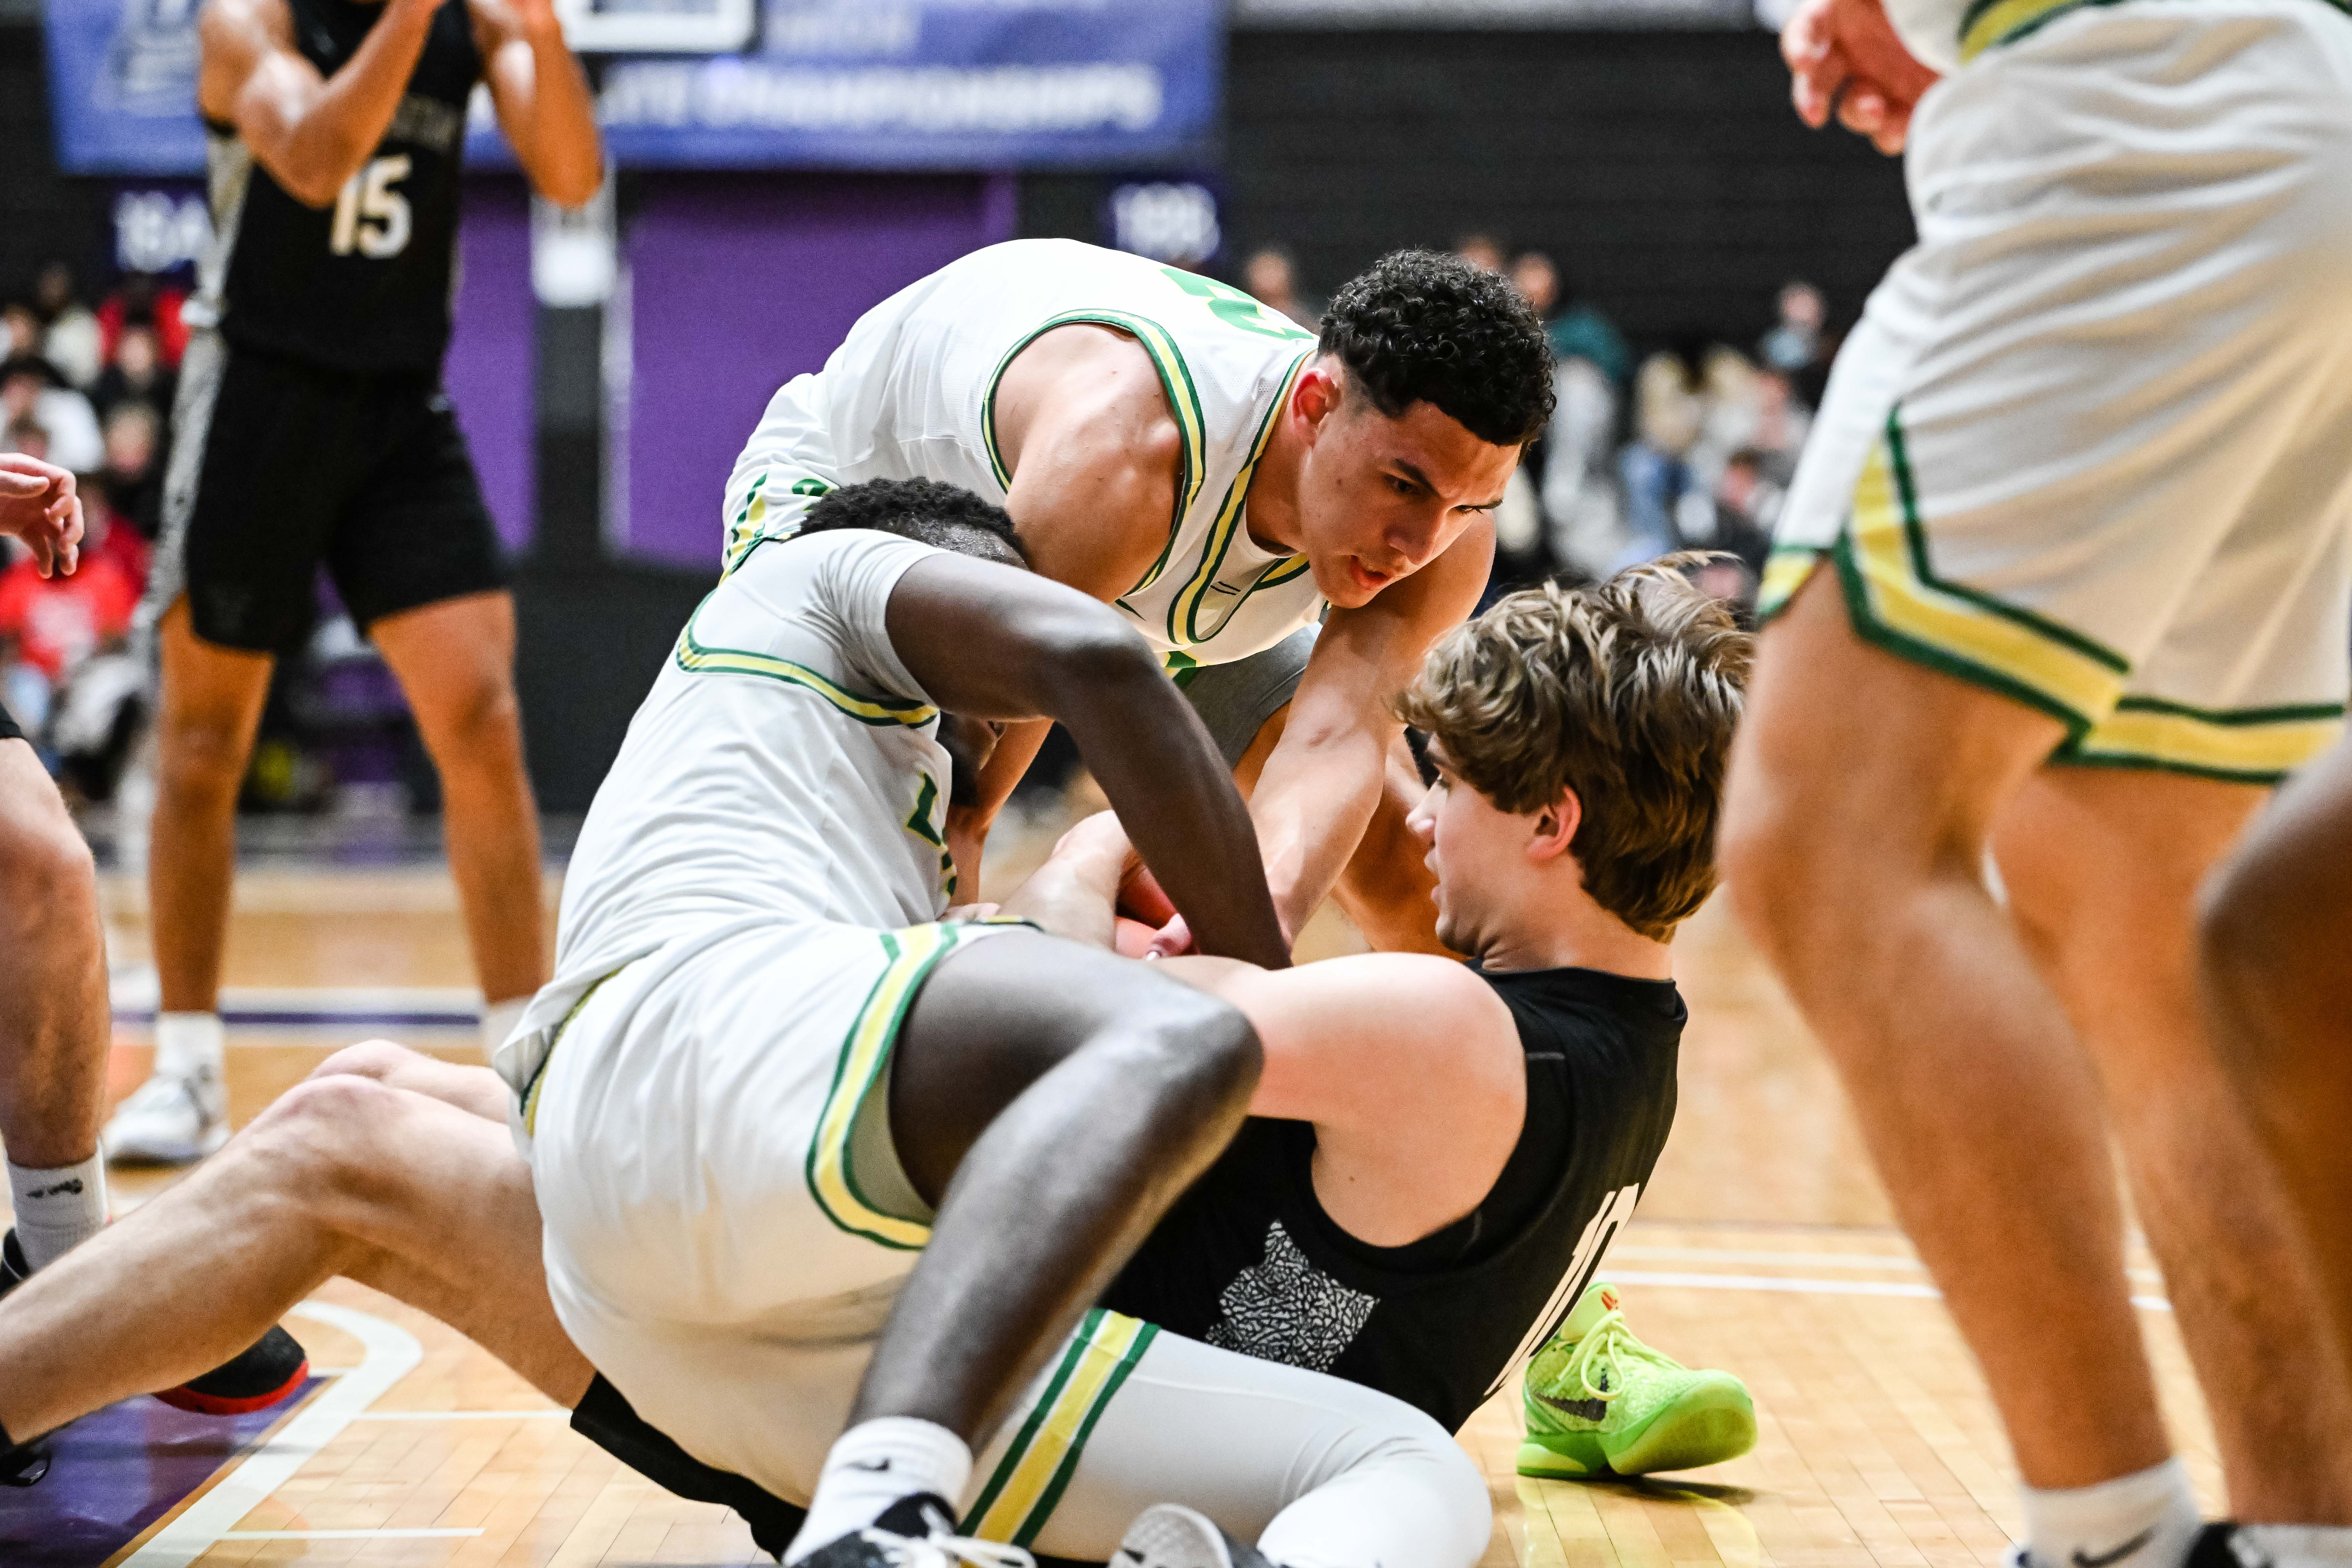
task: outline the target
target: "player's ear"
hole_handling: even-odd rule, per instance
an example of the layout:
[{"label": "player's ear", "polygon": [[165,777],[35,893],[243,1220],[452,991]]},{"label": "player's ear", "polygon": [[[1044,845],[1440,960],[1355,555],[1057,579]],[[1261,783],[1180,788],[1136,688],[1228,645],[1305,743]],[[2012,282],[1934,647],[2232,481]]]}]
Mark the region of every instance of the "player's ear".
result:
[{"label": "player's ear", "polygon": [[1529,859],[1543,864],[1568,853],[1581,821],[1581,802],[1572,788],[1563,788],[1558,799],[1536,813],[1526,852]]},{"label": "player's ear", "polygon": [[1303,371],[1292,395],[1292,409],[1315,431],[1339,408],[1346,399],[1345,371],[1337,361],[1317,360]]}]

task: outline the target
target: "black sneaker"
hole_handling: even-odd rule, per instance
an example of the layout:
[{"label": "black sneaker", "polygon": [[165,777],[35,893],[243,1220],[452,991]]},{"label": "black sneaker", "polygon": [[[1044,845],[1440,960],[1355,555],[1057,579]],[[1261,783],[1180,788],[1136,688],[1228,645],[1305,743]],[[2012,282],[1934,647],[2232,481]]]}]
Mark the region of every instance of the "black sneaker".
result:
[{"label": "black sneaker", "polygon": [[2185,1568],[2271,1568],[2270,1556],[2244,1534],[2234,1521],[2209,1521],[2193,1540]]},{"label": "black sneaker", "polygon": [[0,1435],[0,1487],[21,1489],[33,1486],[44,1478],[50,1468],[51,1456],[45,1439],[37,1438],[26,1443],[12,1444],[5,1442],[5,1435]]},{"label": "black sneaker", "polygon": [[[191,1412],[220,1415],[242,1415],[265,1408],[289,1395],[309,1374],[307,1355],[300,1344],[281,1327],[273,1326],[257,1342],[238,1355],[200,1377],[154,1395],[169,1405]],[[0,1298],[28,1279],[31,1273],[12,1226],[0,1240]]]},{"label": "black sneaker", "polygon": [[954,1511],[945,1500],[933,1494],[920,1493],[900,1499],[868,1526],[837,1538],[803,1559],[796,1568],[957,1568],[957,1564],[971,1564],[978,1568],[1034,1568],[1034,1559],[1024,1549],[956,1535]]},{"label": "black sneaker", "polygon": [[1192,1509],[1171,1504],[1153,1507],[1136,1518],[1127,1531],[1109,1568],[1278,1568],[1252,1545],[1234,1540],[1207,1517]]}]

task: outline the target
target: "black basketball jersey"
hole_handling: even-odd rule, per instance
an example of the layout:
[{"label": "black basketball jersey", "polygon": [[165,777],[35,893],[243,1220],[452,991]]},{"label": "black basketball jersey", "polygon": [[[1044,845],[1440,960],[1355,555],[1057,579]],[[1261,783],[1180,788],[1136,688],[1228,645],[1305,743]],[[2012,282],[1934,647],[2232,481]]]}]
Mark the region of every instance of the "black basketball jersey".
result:
[{"label": "black basketball jersey", "polygon": [[1511,1009],[1527,1058],[1528,1103],[1524,1130],[1501,1175],[1476,1211],[1442,1232],[1402,1248],[1373,1247],[1349,1236],[1325,1215],[1311,1186],[1315,1131],[1307,1122],[1252,1119],[1224,1154],[1160,1222],[1103,1299],[1104,1305],[1223,1348],[1334,1374],[1394,1395],[1455,1430],[1557,1330],[1599,1268],[1604,1249],[1628,1219],[1669,1132],[1676,1102],[1675,1067],[1685,1011],[1674,984],[1570,969],[1483,975]]},{"label": "black basketball jersey", "polygon": [[[327,209],[313,209],[296,200],[256,163],[233,127],[207,120],[209,184],[215,234],[199,286],[197,325],[210,317],[230,342],[333,369],[437,373],[450,331],[463,142],[468,98],[483,69],[464,0],[448,0],[436,13],[404,95],[383,140]],[[385,7],[350,0],[288,0],[297,48],[326,77],[349,61]]]}]

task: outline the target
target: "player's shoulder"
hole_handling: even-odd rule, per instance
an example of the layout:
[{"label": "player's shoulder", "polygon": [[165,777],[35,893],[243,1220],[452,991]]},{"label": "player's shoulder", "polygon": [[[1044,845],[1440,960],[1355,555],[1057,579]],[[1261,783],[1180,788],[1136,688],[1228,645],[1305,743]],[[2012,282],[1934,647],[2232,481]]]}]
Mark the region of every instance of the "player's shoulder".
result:
[{"label": "player's shoulder", "polygon": [[1431,954],[1372,952],[1299,966],[1287,973],[1315,976],[1318,984],[1348,994],[1358,1015],[1393,1019],[1409,1039],[1468,1034],[1516,1039],[1512,1011],[1477,973],[1458,961]]}]

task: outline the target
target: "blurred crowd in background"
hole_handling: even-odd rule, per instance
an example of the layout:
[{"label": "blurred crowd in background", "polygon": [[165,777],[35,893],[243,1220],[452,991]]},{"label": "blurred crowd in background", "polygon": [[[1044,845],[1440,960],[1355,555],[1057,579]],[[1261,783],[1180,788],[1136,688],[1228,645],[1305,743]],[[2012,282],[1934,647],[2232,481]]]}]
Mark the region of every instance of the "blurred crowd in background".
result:
[{"label": "blurred crowd in background", "polygon": [[64,783],[88,799],[111,796],[140,731],[149,682],[127,646],[157,529],[177,369],[188,337],[181,314],[184,290],[151,274],[129,273],[94,304],[83,297],[68,265],[51,262],[24,291],[0,300],[0,449],[37,457],[76,473],[87,528],[77,572],[43,579],[23,547],[6,541],[13,557],[0,574],[0,698]]},{"label": "blurred crowd in background", "polygon": [[[1496,518],[1497,556],[1489,596],[1548,578],[1589,583],[1662,554],[1690,549],[1721,553],[1698,574],[1703,587],[1750,614],[1773,528],[1834,355],[1826,299],[1813,284],[1790,280],[1778,294],[1778,316],[1738,342],[1696,332],[1640,358],[1602,307],[1581,294],[1549,256],[1537,250],[1512,253],[1494,236],[1472,232],[1454,241],[1456,255],[1508,279],[1546,324],[1557,362],[1555,416],[1514,480]],[[1239,269],[1239,284],[1265,305],[1312,328],[1323,303],[1303,290],[1288,250],[1265,246],[1248,256]]]}]

